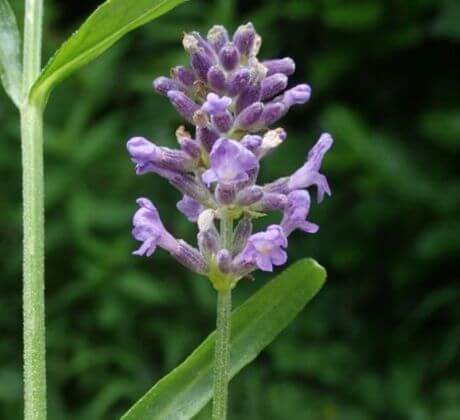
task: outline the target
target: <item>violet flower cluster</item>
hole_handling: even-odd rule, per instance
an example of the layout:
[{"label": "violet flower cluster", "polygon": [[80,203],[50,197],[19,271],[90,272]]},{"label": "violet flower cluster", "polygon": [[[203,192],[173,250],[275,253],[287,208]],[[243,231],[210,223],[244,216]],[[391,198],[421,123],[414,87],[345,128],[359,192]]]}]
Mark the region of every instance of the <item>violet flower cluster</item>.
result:
[{"label": "violet flower cluster", "polygon": [[[223,26],[213,26],[205,39],[196,32],[184,34],[183,45],[190,56],[190,68],[179,66],[172,68],[170,77],[158,77],[153,84],[155,90],[166,97],[182,117],[196,128],[193,136],[182,126],[175,131],[180,148],[172,149],[160,146],[142,137],[134,137],[128,141],[127,147],[139,175],[152,172],[164,177],[184,195],[176,207],[192,222],[196,222],[199,230],[197,248],[173,236],[164,226],[154,205],[146,198],[137,199],[139,207],[134,216],[133,238],[143,243],[133,254],[151,256],[158,246],[167,251],[181,263],[196,272],[215,278],[222,278],[234,285],[239,280],[257,269],[269,271],[287,261],[288,236],[297,229],[309,233],[318,232],[318,226],[307,220],[310,207],[310,187],[316,188],[318,202],[331,193],[326,177],[320,171],[322,159],[334,141],[328,133],[323,134],[308,154],[306,162],[294,173],[264,185],[256,184],[261,160],[285,141],[288,134],[281,128],[271,128],[292,106],[306,103],[310,99],[311,90],[308,84],[300,84],[288,89],[288,77],[295,72],[295,64],[291,57],[261,61],[256,58],[262,42],[252,24],[239,26],[231,39]],[[264,215],[269,212],[281,212],[281,223],[268,226],[265,231],[253,233],[253,219]],[[222,227],[224,218],[231,221],[231,238],[223,238]]]}]

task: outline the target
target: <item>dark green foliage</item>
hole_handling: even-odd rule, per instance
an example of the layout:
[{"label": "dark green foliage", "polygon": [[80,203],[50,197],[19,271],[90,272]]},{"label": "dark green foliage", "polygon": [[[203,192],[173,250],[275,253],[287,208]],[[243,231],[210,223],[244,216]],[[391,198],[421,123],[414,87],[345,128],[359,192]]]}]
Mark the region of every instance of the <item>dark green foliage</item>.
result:
[{"label": "dark green foliage", "polygon": [[[313,87],[312,103],[291,113],[283,122],[289,133],[288,141],[266,162],[262,172],[268,180],[296,168],[321,131],[331,131],[337,142],[324,161],[335,194],[320,206],[314,205],[311,220],[322,226],[315,236],[294,235],[290,249],[290,261],[311,255],[328,269],[329,281],[308,309],[256,361],[231,383],[231,419],[371,420],[375,419],[454,420],[460,418],[460,293],[458,259],[460,252],[460,176],[458,171],[460,144],[460,81],[459,9],[457,0],[365,1],[316,0],[216,1],[194,0],[125,38],[116,47],[55,89],[46,114],[47,260],[47,300],[50,419],[114,419],[195,348],[214,327],[214,293],[206,281],[183,270],[161,251],[148,261],[129,255],[136,245],[129,235],[135,197],[147,195],[158,205],[168,227],[179,236],[192,240],[196,231],[174,208],[179,195],[154,175],[136,178],[124,148],[127,137],[141,134],[173,147],[178,118],[165,99],[151,92],[150,82],[186,56],[180,51],[182,30],[205,29],[220,21],[234,27],[251,19],[264,37],[263,56],[291,55],[298,62],[297,81],[309,81]],[[21,334],[20,281],[21,274],[20,157],[17,114],[4,94],[0,102],[0,233],[1,269],[0,419],[21,419]],[[48,2],[45,51],[48,56],[99,2]],[[239,285],[235,298],[237,305],[266,281],[259,275],[256,282]],[[20,17],[22,2],[14,1],[12,6]]]}]

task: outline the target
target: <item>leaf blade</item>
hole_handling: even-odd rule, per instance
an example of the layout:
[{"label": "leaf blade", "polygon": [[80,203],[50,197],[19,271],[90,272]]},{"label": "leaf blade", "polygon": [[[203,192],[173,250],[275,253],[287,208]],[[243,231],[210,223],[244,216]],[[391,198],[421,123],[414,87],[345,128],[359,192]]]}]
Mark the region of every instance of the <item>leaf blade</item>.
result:
[{"label": "leaf blade", "polygon": [[20,105],[22,93],[21,47],[20,35],[15,15],[8,1],[6,0],[0,0],[0,76],[5,90],[17,107]]},{"label": "leaf blade", "polygon": [[95,10],[74,34],[67,40],[61,46],[50,60],[31,89],[30,96],[32,100],[46,98],[54,86],[78,69],[96,58],[129,32],[162,15],[188,0],[108,0]]},{"label": "leaf blade", "polygon": [[[232,313],[232,325],[230,377],[234,377],[242,368],[256,358],[259,353],[282,331],[321,288],[325,280],[326,274],[324,268],[311,259],[304,259],[291,266],[256,293]],[[189,419],[198,413],[212,397],[212,363],[214,348],[214,333],[212,333],[184,362],[154,385],[122,418],[122,420]],[[310,277],[305,281],[304,275]]]}]

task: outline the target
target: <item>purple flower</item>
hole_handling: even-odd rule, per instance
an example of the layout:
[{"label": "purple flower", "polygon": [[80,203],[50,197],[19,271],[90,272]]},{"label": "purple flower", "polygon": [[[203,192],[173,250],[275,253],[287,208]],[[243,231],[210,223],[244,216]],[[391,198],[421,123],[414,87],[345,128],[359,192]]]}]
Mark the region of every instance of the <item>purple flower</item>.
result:
[{"label": "purple flower", "polygon": [[251,235],[246,246],[242,252],[240,258],[247,263],[253,263],[260,269],[264,271],[273,271],[273,265],[278,266],[284,264],[287,260],[287,255],[284,250],[287,246],[287,238],[281,226],[277,225],[270,225],[265,232],[261,232]]},{"label": "purple flower", "polygon": [[142,244],[139,249],[133,252],[134,255],[144,256],[151,256],[154,252],[157,246],[159,246],[171,252],[178,246],[176,239],[169,234],[165,229],[160,219],[158,211],[151,201],[145,198],[139,198],[136,202],[140,207],[136,212],[133,218],[133,228],[132,233],[135,239],[142,242]]},{"label": "purple flower", "polygon": [[296,228],[308,233],[316,233],[319,229],[318,225],[312,223],[306,220],[310,207],[310,194],[305,190],[295,190],[288,194],[288,202],[285,208],[284,214],[281,224],[281,226],[288,237]]},{"label": "purple flower", "polygon": [[196,222],[201,212],[205,209],[204,206],[194,199],[186,195],[184,195],[182,199],[177,202],[176,206],[178,210],[186,216],[188,220],[192,222]]},{"label": "purple flower", "polygon": [[206,100],[202,106],[202,109],[210,115],[214,116],[219,115],[225,113],[232,102],[232,99],[226,96],[220,97],[214,93],[208,93]]},{"label": "purple flower", "polygon": [[332,195],[326,177],[322,174],[319,171],[325,153],[329,150],[333,143],[333,140],[330,134],[326,133],[321,135],[318,141],[310,151],[306,162],[303,166],[290,176],[288,187],[291,191],[299,189],[307,188],[315,184],[317,188],[317,197],[318,203],[322,201],[325,194]]},{"label": "purple flower", "polygon": [[247,149],[237,141],[221,138],[213,146],[210,156],[210,163],[211,168],[205,171],[202,175],[203,181],[208,185],[216,181],[223,184],[233,184],[249,180],[249,171],[258,168],[259,164],[257,158]]}]

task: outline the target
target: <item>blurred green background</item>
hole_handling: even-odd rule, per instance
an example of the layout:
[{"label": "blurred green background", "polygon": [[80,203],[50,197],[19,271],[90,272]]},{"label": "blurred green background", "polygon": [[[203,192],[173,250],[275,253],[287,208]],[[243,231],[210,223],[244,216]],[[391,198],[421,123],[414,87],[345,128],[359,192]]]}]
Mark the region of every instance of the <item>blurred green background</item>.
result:
[{"label": "blurred green background", "polygon": [[[157,204],[168,227],[178,236],[194,241],[195,228],[174,209],[180,195],[158,176],[136,177],[124,147],[128,137],[141,134],[173,147],[174,131],[181,121],[165,99],[153,93],[150,81],[186,59],[181,47],[182,31],[197,29],[205,32],[214,23],[224,23],[233,31],[238,24],[253,21],[264,40],[262,57],[292,56],[299,66],[292,82],[308,81],[314,87],[311,103],[292,111],[282,124],[289,132],[288,142],[264,162],[263,175],[266,180],[288,173],[301,164],[308,149],[323,130],[333,133],[336,143],[325,159],[324,169],[333,188],[333,196],[312,210],[311,220],[322,225],[318,235],[294,234],[290,248],[290,262],[307,255],[316,258],[329,270],[329,280],[322,292],[275,342],[231,383],[231,419],[369,420],[373,419],[460,420],[460,219],[460,2],[456,0],[321,0],[209,1],[193,0],[157,21],[129,35],[102,57],[65,82],[52,95],[46,115],[47,295],[49,407],[50,419],[115,419],[166,372],[180,362],[214,327],[214,293],[205,279],[188,273],[162,251],[150,259],[140,259],[129,254],[137,245],[129,235],[136,196],[148,196]],[[21,419],[22,401],[20,152],[17,114],[2,92],[0,100],[0,273],[0,419]],[[95,1],[70,2],[46,1],[45,56],[49,56],[99,2]],[[239,304],[268,279],[259,275],[256,282],[241,285],[236,291],[235,304]],[[22,17],[22,1],[13,1],[14,10]],[[197,418],[208,419],[208,411]]]}]

